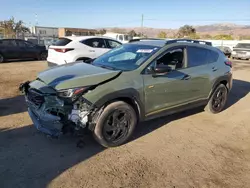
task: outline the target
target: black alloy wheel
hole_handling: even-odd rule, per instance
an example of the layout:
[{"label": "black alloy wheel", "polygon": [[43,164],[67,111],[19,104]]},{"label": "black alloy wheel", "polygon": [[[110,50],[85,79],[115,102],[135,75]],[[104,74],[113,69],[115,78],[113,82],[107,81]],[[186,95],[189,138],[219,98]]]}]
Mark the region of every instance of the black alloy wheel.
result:
[{"label": "black alloy wheel", "polygon": [[40,58],[38,59],[42,60],[46,60],[47,58],[47,53],[46,52],[42,52],[40,55]]},{"label": "black alloy wheel", "polygon": [[216,111],[221,111],[225,104],[227,96],[227,89],[224,87],[219,88],[216,92],[214,96],[213,94],[212,107],[215,112]]},{"label": "black alloy wheel", "polygon": [[103,130],[103,135],[105,139],[109,142],[115,143],[118,142],[126,137],[128,133],[129,129],[131,116],[128,110],[126,110],[116,109],[115,111],[108,116],[104,125]]},{"label": "black alloy wheel", "polygon": [[138,118],[134,108],[130,105],[127,103],[123,101],[114,101],[106,106],[98,117],[96,121],[95,127],[93,131],[93,135],[94,137],[99,143],[100,144],[105,147],[114,147],[119,146],[127,142],[132,135],[137,124],[137,122]]}]

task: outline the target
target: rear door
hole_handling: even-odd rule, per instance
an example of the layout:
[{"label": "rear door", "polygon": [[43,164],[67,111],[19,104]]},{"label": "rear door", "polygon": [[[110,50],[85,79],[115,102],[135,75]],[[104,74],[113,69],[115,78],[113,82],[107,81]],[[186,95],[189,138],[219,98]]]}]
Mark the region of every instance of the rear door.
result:
[{"label": "rear door", "polygon": [[2,53],[3,53],[4,58],[9,59],[19,59],[21,55],[21,53],[20,49],[17,45],[14,39],[3,39],[0,44]]},{"label": "rear door", "polygon": [[187,46],[187,58],[188,60],[187,65],[186,74],[190,75],[190,76],[192,80],[192,85],[190,89],[196,90],[195,91],[195,95],[193,99],[193,100],[197,100],[206,99],[211,89],[210,87],[211,85],[211,77],[213,73],[213,71],[208,64],[209,59],[210,55],[210,50],[209,50],[205,48],[191,46]]},{"label": "rear door", "polygon": [[110,50],[107,46],[103,38],[89,38],[91,39],[87,39],[82,42],[84,44],[88,46],[89,48],[87,53],[88,53],[90,58],[96,58]]},{"label": "rear door", "polygon": [[21,58],[37,58],[38,56],[38,50],[35,45],[29,42],[21,40],[18,40],[16,41],[18,46],[20,49],[21,54]]}]

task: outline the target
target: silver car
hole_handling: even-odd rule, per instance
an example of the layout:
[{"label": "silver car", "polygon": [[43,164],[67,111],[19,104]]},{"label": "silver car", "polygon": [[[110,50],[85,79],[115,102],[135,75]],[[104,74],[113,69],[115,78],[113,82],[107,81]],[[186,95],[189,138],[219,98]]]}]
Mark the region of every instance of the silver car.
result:
[{"label": "silver car", "polygon": [[233,49],[233,51],[231,55],[233,59],[244,59],[249,60],[250,58],[250,43],[238,43]]}]

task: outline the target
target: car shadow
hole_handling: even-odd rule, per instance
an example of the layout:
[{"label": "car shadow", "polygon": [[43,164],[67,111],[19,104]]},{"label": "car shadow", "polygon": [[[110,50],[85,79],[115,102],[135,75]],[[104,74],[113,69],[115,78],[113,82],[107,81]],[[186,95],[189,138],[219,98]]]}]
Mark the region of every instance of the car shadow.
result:
[{"label": "car shadow", "polygon": [[24,96],[20,95],[19,96],[11,97],[13,98],[0,99],[0,117],[3,116],[11,115],[12,114],[21,113],[27,111],[27,107],[25,101]]},{"label": "car shadow", "polygon": [[230,108],[231,106],[235,104],[240,100],[246,96],[250,91],[250,82],[245,81],[236,79],[234,79],[233,82],[233,86],[230,92],[226,106],[226,108]]},{"label": "car shadow", "polygon": [[[67,136],[57,139],[48,138],[41,133],[40,133],[31,125],[13,129],[0,128],[0,187],[46,187],[57,177],[64,172],[76,165],[104,151],[106,149],[96,143],[91,134],[84,135],[83,142],[82,141],[83,147],[79,148],[76,143],[80,140],[77,137]],[[159,128],[168,124],[169,122],[183,118],[203,111],[203,107],[194,109],[157,119],[141,123],[138,125],[134,134],[130,141],[131,142],[151,133]],[[231,93],[229,97],[228,106],[229,107],[236,103],[250,92],[250,83],[240,80],[234,80],[234,85]],[[12,113],[17,113],[17,111],[13,109]],[[16,102],[14,100],[10,102]]]}]

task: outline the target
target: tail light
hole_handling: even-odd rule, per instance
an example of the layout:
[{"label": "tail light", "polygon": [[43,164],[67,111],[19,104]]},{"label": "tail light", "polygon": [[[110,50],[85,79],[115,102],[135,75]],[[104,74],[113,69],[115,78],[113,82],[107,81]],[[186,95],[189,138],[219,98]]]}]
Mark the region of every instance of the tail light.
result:
[{"label": "tail light", "polygon": [[225,65],[226,65],[232,68],[232,62],[228,60],[226,62],[225,60]]},{"label": "tail light", "polygon": [[73,48],[67,48],[61,49],[57,48],[53,48],[55,51],[63,53],[67,53],[66,52],[74,50]]}]

